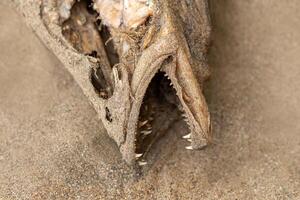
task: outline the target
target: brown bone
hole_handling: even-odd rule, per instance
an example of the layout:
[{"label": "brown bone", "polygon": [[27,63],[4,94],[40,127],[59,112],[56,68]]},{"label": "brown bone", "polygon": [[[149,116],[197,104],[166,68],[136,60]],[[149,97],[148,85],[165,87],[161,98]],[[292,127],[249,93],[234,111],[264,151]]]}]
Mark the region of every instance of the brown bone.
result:
[{"label": "brown bone", "polygon": [[[45,24],[52,37],[60,38],[62,44],[69,52],[72,48],[69,44],[73,46],[79,54],[85,54],[81,59],[88,61],[89,66],[78,66],[84,62],[77,58],[76,69],[62,59],[65,64],[94,106],[105,126],[110,137],[115,140],[125,161],[129,164],[134,164],[138,160],[142,166],[147,153],[155,140],[161,136],[161,132],[166,131],[167,124],[172,124],[178,113],[174,109],[175,103],[184,115],[191,132],[190,138],[191,146],[187,149],[198,149],[207,145],[211,140],[211,126],[209,113],[201,87],[209,74],[206,62],[206,54],[210,31],[210,27],[207,4],[206,0],[165,0],[137,1],[138,5],[133,5],[135,0],[129,1],[129,9],[137,9],[138,16],[128,16],[131,12],[125,12],[122,6],[126,0],[112,1],[104,0],[86,1],[82,0],[78,2],[71,0],[43,0],[42,7],[42,17]],[[116,3],[114,16],[101,7],[105,2]],[[169,117],[162,118],[166,113],[170,113]],[[172,86],[167,86],[166,82]],[[61,32],[57,31],[59,27]]]}]

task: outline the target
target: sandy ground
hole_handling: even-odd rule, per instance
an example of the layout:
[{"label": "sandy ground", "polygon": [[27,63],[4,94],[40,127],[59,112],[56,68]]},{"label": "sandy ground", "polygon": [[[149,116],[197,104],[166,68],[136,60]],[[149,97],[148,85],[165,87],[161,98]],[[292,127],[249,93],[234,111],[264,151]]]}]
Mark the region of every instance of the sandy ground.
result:
[{"label": "sandy ground", "polygon": [[152,155],[152,162],[138,177],[133,175],[133,171],[122,162],[118,149],[112,140],[108,138],[93,109],[72,78],[64,69],[61,63],[49,52],[16,12],[0,3],[0,199],[217,199],[271,199],[300,199],[300,28],[300,0],[283,1],[267,0],[241,1],[231,0],[221,1],[213,0],[211,6],[214,29],[209,59],[212,69],[212,79],[207,83],[206,94],[213,120],[215,144],[202,151],[188,151],[183,148],[187,144],[179,137],[187,132],[184,122],[178,122],[168,134],[156,145]]}]

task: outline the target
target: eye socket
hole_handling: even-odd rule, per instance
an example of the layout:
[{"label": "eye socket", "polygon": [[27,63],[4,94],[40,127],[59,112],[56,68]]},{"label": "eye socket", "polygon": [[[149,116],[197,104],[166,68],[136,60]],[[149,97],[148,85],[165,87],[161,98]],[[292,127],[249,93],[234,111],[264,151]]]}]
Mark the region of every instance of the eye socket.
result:
[{"label": "eye socket", "polygon": [[83,0],[79,1],[75,1],[74,4],[70,10],[70,16],[62,22],[62,34],[71,45],[79,52],[92,58],[95,58],[91,63],[93,66],[89,77],[94,88],[99,97],[103,99],[109,99],[113,94],[114,86],[112,78],[112,66],[113,66],[119,63],[119,56],[117,51],[113,40],[111,40],[111,34],[109,28],[103,24],[101,24],[101,20],[98,13],[93,9],[93,0]]},{"label": "eye socket", "polygon": [[110,111],[106,106],[105,108],[106,116],[105,117],[107,121],[112,122],[113,121],[112,118]]}]

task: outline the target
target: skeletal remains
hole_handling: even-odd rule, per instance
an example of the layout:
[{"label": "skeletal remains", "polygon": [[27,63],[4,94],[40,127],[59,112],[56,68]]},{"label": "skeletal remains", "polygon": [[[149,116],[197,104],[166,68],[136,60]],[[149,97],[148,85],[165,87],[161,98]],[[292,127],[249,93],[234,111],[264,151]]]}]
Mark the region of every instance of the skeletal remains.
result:
[{"label": "skeletal remains", "polygon": [[130,164],[146,165],[146,156],[153,143],[162,136],[171,125],[182,116],[187,123],[191,133],[182,137],[192,144],[185,149],[199,149],[207,145],[211,140],[211,124],[208,109],[201,89],[204,81],[208,78],[209,72],[206,60],[206,55],[210,32],[210,25],[207,4],[206,0],[52,0],[42,0],[41,9],[41,16],[44,24],[53,37],[58,37],[66,49],[75,49],[77,54],[83,54],[88,61],[89,66],[80,66],[80,70],[87,70],[89,74],[87,86],[78,75],[75,78],[95,107],[110,137],[115,140],[125,161]]}]

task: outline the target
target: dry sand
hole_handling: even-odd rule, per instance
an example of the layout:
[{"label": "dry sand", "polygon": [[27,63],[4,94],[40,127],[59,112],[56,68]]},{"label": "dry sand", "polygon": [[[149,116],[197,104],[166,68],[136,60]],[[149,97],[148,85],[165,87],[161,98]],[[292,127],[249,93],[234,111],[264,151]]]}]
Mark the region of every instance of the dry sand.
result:
[{"label": "dry sand", "polygon": [[207,83],[206,93],[214,125],[215,144],[202,151],[188,151],[184,149],[185,143],[180,137],[186,133],[187,129],[183,122],[178,122],[168,134],[156,145],[151,157],[152,163],[137,177],[132,175],[132,170],[122,161],[116,145],[107,136],[93,109],[77,85],[54,55],[48,51],[31,29],[26,26],[21,15],[0,2],[0,199],[217,199],[269,199],[300,199],[300,50],[300,0],[283,1],[267,0],[241,1],[231,0],[221,1],[211,0],[212,19],[214,28],[209,60],[212,67],[212,79]]}]

